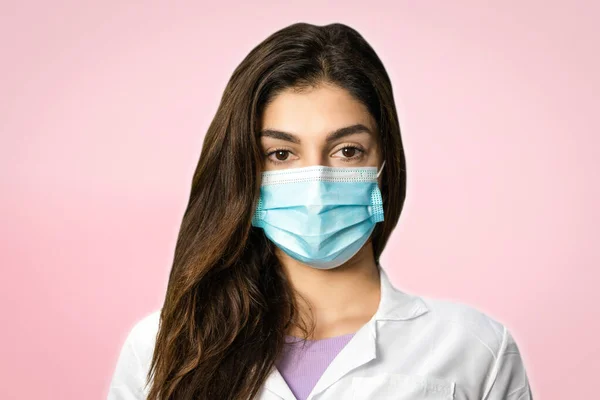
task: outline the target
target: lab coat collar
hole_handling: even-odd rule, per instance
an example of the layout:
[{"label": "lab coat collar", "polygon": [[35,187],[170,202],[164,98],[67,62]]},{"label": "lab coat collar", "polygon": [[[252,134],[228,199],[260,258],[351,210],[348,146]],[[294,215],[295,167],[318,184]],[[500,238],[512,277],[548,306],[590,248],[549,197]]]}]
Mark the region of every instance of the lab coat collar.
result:
[{"label": "lab coat collar", "polygon": [[[336,356],[320,378],[306,400],[311,400],[313,396],[326,389],[352,370],[359,367],[377,357],[377,321],[405,321],[416,318],[430,311],[424,301],[418,296],[409,294],[399,290],[393,285],[384,269],[377,262],[380,278],[380,286],[381,292],[379,305],[377,311],[369,321],[359,329],[347,344]],[[265,388],[285,400],[295,400],[294,395],[277,368],[273,368],[265,383]]]},{"label": "lab coat collar", "polygon": [[403,292],[394,286],[388,277],[387,273],[379,263],[376,264],[380,273],[380,279],[381,297],[379,306],[373,318],[377,320],[396,320],[396,321],[413,319],[422,315],[429,311],[424,301],[418,296]]}]

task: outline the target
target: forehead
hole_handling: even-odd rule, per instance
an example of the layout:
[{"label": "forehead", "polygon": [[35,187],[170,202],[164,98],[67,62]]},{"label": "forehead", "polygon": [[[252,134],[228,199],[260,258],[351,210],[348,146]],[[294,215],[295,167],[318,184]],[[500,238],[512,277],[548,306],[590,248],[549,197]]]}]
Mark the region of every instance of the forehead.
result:
[{"label": "forehead", "polygon": [[265,108],[261,120],[261,129],[277,129],[297,134],[326,133],[341,127],[361,123],[374,129],[375,122],[364,104],[356,99],[345,89],[329,84],[323,84],[317,87],[299,91],[289,88],[277,95]]}]

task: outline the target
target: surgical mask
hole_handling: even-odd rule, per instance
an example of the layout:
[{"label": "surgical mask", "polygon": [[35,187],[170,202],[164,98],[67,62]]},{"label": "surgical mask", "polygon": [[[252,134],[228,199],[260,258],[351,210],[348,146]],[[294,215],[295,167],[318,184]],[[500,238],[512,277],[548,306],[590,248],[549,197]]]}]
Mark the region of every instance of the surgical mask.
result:
[{"label": "surgical mask", "polygon": [[262,228],[266,236],[290,257],[317,269],[330,269],[341,265],[354,256],[367,241],[374,229],[376,223],[384,220],[383,203],[377,180],[385,164],[385,161],[378,172],[376,167],[342,167],[312,166],[263,172],[259,200],[252,221],[253,226]]}]

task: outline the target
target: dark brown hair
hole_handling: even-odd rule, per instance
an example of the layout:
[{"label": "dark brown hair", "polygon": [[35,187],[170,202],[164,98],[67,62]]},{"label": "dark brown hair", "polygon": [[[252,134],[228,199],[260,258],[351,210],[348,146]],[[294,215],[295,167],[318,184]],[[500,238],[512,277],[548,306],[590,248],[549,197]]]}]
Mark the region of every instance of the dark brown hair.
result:
[{"label": "dark brown hair", "polygon": [[161,311],[159,329],[147,381],[151,385],[148,400],[193,399],[246,400],[254,398],[274,366],[285,342],[285,335],[292,324],[300,324],[294,294],[274,254],[274,245],[265,236],[262,230],[251,225],[251,220],[260,192],[260,178],[264,160],[258,136],[261,116],[266,104],[284,89],[313,87],[321,83],[333,84],[345,89],[367,107],[377,124],[382,159],[386,162],[381,188],[384,204],[385,222],[377,224],[371,238],[376,262],[398,220],[404,203],[406,184],[405,160],[391,83],[382,63],[374,51],[357,31],[340,23],[321,26],[304,23],[296,23],[274,33],[253,49],[236,69],[227,85],[215,116],[208,129],[192,182],[190,198],[182,220],[164,304]]}]

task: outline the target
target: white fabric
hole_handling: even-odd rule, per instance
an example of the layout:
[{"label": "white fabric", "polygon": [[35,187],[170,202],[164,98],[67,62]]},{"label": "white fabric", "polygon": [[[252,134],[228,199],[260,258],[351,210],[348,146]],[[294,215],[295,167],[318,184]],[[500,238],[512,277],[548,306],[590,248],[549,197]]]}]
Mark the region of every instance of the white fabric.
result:
[{"label": "white fabric", "polygon": [[[380,265],[381,300],[377,311],[370,321],[363,325],[327,368],[306,400],[374,399],[381,400],[476,400],[533,400],[523,361],[514,338],[504,325],[472,307],[456,302],[414,295],[401,291],[393,285],[384,269]],[[153,351],[158,326],[160,309],[136,322],[130,331],[122,347],[110,386],[108,400],[139,400],[147,398],[148,388],[144,386]],[[294,396],[278,370],[274,368],[258,394],[256,400],[295,400]]]}]

